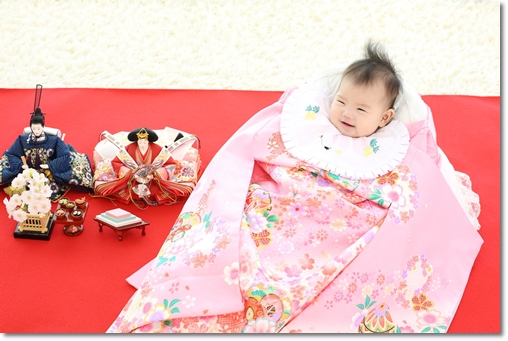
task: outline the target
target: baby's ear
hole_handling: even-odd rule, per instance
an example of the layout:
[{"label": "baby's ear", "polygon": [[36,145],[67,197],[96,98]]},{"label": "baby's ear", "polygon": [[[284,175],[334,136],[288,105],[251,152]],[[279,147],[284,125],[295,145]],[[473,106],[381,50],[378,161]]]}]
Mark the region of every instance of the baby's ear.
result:
[{"label": "baby's ear", "polygon": [[379,127],[383,127],[387,125],[390,122],[394,115],[394,109],[388,109],[382,116],[381,121],[379,125]]}]

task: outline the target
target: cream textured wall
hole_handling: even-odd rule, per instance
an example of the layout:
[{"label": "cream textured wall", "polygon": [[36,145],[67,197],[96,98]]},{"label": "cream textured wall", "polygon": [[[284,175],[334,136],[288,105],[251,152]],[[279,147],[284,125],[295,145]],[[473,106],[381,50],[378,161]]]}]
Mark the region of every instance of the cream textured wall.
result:
[{"label": "cream textured wall", "polygon": [[38,82],[47,87],[204,89],[282,90],[302,82],[324,69],[347,63],[360,57],[366,40],[370,38],[383,43],[404,78],[421,94],[500,95],[500,1],[489,0],[242,0],[94,1],[77,0],[55,1],[0,0],[0,88],[34,88]]}]

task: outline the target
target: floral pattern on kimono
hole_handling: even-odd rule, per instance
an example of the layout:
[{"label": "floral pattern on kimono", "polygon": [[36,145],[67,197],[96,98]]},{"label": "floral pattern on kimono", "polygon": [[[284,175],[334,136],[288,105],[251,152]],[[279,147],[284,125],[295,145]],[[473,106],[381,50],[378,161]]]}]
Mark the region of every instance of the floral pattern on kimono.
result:
[{"label": "floral pattern on kimono", "polygon": [[278,102],[262,110],[240,128],[211,161],[155,259],[128,279],[137,289],[107,332],[235,333],[268,332],[446,332],[456,308],[482,241],[451,192],[432,158],[412,143],[403,123],[394,121],[368,138],[352,140],[340,135],[326,118],[328,95],[313,88],[302,87],[284,94]]}]

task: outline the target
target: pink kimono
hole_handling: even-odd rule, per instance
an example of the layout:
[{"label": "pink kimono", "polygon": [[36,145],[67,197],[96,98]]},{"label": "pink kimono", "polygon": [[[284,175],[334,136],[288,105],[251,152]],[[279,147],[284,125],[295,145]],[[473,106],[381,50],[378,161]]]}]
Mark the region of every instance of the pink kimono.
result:
[{"label": "pink kimono", "polygon": [[307,84],[285,92],[278,102],[260,111],[232,136],[211,161],[185,205],[178,219],[154,260],[127,279],[137,290],[107,332],[237,333],[290,332],[313,333],[445,333],[451,323],[468,280],[471,269],[483,241],[461,203],[444,176],[441,167],[442,153],[435,143],[431,113],[425,119],[409,123],[395,120],[369,137],[353,138],[342,136],[327,118],[332,94],[327,88],[314,84]]}]

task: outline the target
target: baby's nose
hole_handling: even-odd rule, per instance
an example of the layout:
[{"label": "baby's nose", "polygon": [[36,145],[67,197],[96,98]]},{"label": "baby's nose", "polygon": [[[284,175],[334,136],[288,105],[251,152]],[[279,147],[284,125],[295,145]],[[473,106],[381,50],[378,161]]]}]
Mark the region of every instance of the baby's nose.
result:
[{"label": "baby's nose", "polygon": [[353,116],[349,110],[344,110],[343,112],[343,116],[347,117],[348,118],[353,118]]}]

